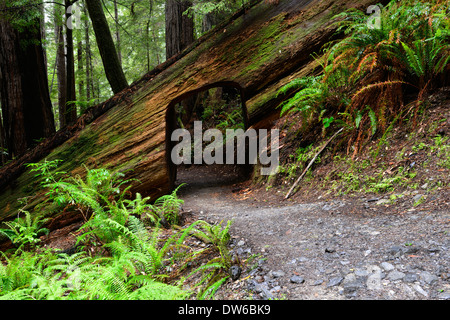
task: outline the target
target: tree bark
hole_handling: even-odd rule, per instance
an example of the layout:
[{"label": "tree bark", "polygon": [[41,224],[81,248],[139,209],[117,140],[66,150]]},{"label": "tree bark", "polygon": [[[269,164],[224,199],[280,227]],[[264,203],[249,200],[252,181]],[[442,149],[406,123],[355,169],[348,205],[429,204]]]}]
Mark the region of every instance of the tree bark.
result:
[{"label": "tree bark", "polygon": [[67,83],[66,74],[65,44],[65,41],[63,33],[63,24],[62,13],[59,5],[55,5],[55,35],[57,47],[56,56],[56,67],[58,95],[58,112],[59,128],[64,127],[66,124],[65,116],[66,112],[66,90]]},{"label": "tree bark", "polygon": [[121,64],[122,64],[121,45],[120,33],[119,24],[119,16],[118,11],[117,0],[114,0],[114,11],[115,27],[116,43],[117,53],[120,65]]},{"label": "tree bark", "polygon": [[[7,160],[7,152],[5,140],[5,134],[3,128],[2,121],[3,123],[1,112],[0,113],[0,166],[2,166]],[[1,110],[1,103],[0,105],[0,112]]]},{"label": "tree bark", "polygon": [[[54,118],[50,99],[44,54],[41,42],[40,28],[30,28],[20,31],[14,29],[10,22],[0,17],[0,92],[5,138],[10,159],[22,155],[29,148],[33,146],[42,138],[47,137],[55,132]],[[39,26],[39,19],[35,20],[35,25]]]},{"label": "tree bark", "polygon": [[167,0],[165,9],[166,29],[166,59],[168,59],[184,50],[188,46],[194,42],[194,19],[182,14],[193,5],[190,1],[178,0]]},{"label": "tree bark", "polygon": [[[93,92],[92,85],[92,80],[91,75],[92,71],[91,56],[91,50],[89,36],[89,22],[86,18],[84,23],[85,43],[85,66],[86,74],[85,72],[86,96],[86,100],[89,101],[91,100],[91,92]],[[84,8],[84,12],[87,17],[88,14],[85,6]]]},{"label": "tree bark", "polygon": [[[78,83],[78,96],[80,101],[84,101],[86,100],[85,93],[84,81],[82,77],[80,76],[84,73],[83,60],[83,44],[81,40],[77,42],[77,73],[81,78]],[[81,111],[80,109],[80,113],[82,113]]]},{"label": "tree bark", "polygon": [[126,88],[128,84],[122,69],[112,36],[111,35],[110,29],[104,14],[100,0],[86,0],[86,4],[93,27],[105,71],[106,76],[114,93],[116,94]]}]

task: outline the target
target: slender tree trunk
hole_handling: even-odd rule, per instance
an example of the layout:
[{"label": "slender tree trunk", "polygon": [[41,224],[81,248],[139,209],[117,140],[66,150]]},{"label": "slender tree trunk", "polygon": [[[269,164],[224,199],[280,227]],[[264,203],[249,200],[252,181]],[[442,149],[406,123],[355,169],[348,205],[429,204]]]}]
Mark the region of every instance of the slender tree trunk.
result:
[{"label": "slender tree trunk", "polygon": [[[40,22],[40,28],[41,38],[43,42],[46,40],[45,20],[44,7],[42,4],[40,7],[40,13],[41,17]],[[48,67],[47,54],[45,47],[43,47],[43,53],[45,66],[46,72]]]},{"label": "slender tree trunk", "polygon": [[[147,71],[148,73],[152,69],[150,57],[151,42],[153,42],[153,45],[156,57],[156,64],[158,65],[161,63],[160,58],[159,51],[156,34],[155,33],[155,28],[154,24],[152,25],[153,4],[153,0],[149,0],[149,10],[148,19],[146,25],[146,47],[147,67]],[[150,27],[151,28],[152,35],[152,39],[150,36]]]},{"label": "slender tree trunk", "polygon": [[[73,31],[70,27],[66,27],[66,77],[67,81],[66,92],[66,111],[64,117],[65,121],[65,125],[71,125],[77,120],[77,115],[76,94],[74,56]],[[65,0],[66,12],[66,21],[70,18],[71,14],[67,12],[68,7],[73,4],[73,0]]]},{"label": "slender tree trunk", "polygon": [[150,70],[150,29],[150,18],[149,18],[146,24],[146,54],[147,72],[151,71]]},{"label": "slender tree trunk", "polygon": [[67,82],[66,75],[65,46],[65,42],[63,32],[63,24],[62,13],[59,6],[55,4],[55,34],[57,47],[56,58],[56,71],[57,77],[58,99],[58,109],[59,117],[58,115],[59,125],[60,128],[66,125],[65,117],[66,111],[66,90],[67,92],[66,86]]},{"label": "slender tree trunk", "polygon": [[[7,151],[6,147],[5,134],[3,128],[2,122],[2,117],[1,112],[0,113],[0,166],[7,162]],[[0,111],[1,111],[1,103],[0,105]]]},{"label": "slender tree trunk", "polygon": [[[85,39],[85,54],[86,84],[86,100],[89,101],[91,100],[92,85],[91,72],[92,74],[91,61],[91,50],[89,36],[89,23],[88,19],[85,19],[84,25]],[[87,17],[88,14],[85,5],[84,9],[84,13]]]},{"label": "slender tree trunk", "polygon": [[[36,144],[39,139],[49,136],[55,132],[54,119],[48,86],[48,82],[44,56],[41,40],[40,28],[31,28],[21,31],[14,29],[10,22],[0,17],[0,90],[3,124],[7,149],[9,158],[20,156],[30,147]],[[39,27],[39,18],[35,22]]]},{"label": "slender tree trunk", "polygon": [[114,7],[115,21],[115,25],[116,43],[116,48],[119,61],[120,64],[122,64],[121,47],[120,37],[119,20],[118,9],[116,0],[114,0]]},{"label": "slender tree trunk", "polygon": [[107,78],[114,93],[118,93],[127,87],[128,85],[127,81],[123,72],[110,30],[106,19],[103,10],[100,0],[86,0],[87,7],[92,23],[98,46]]},{"label": "slender tree trunk", "polygon": [[78,92],[79,100],[83,101],[84,99],[85,101],[85,94],[84,92],[85,90],[83,78],[80,76],[84,73],[83,60],[83,45],[81,39],[80,39],[77,44],[77,73],[80,78],[81,78],[78,83]]},{"label": "slender tree trunk", "polygon": [[182,51],[194,41],[194,19],[182,14],[193,5],[190,1],[176,0],[166,0],[165,14],[166,24],[166,59],[168,59]]}]

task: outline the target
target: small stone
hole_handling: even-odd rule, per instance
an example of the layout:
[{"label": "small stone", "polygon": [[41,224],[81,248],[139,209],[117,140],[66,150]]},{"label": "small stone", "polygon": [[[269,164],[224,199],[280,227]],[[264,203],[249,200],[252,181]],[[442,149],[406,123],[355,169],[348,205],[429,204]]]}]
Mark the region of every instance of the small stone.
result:
[{"label": "small stone", "polygon": [[404,252],[404,248],[400,246],[392,246],[392,247],[388,249],[388,254],[389,254],[395,257],[401,256]]},{"label": "small stone", "polygon": [[350,273],[346,275],[343,281],[344,284],[354,282],[358,279],[357,278],[355,274],[356,273]]},{"label": "small stone", "polygon": [[418,281],[419,278],[417,274],[411,273],[407,273],[404,278],[403,280],[406,282],[411,283],[417,281]]},{"label": "small stone", "polygon": [[428,297],[428,293],[424,290],[423,289],[423,288],[418,285],[415,285],[413,288],[420,294],[426,297]]},{"label": "small stone", "polygon": [[272,276],[275,278],[283,277],[285,274],[286,273],[281,270],[277,270],[279,271],[272,271]]},{"label": "small stone", "polygon": [[381,285],[381,272],[376,272],[369,275],[366,282],[367,288],[370,290],[381,290],[382,286]]},{"label": "small stone", "polygon": [[305,279],[300,276],[295,275],[291,277],[290,280],[291,283],[295,283],[300,284],[305,282]]},{"label": "small stone", "polygon": [[405,277],[405,274],[402,272],[394,270],[395,271],[390,272],[388,276],[388,279],[392,281],[396,281],[401,280]]},{"label": "small stone", "polygon": [[438,295],[438,299],[445,300],[450,300],[450,292],[443,292]]},{"label": "small stone", "polygon": [[344,284],[344,294],[346,295],[350,295],[354,293],[359,289],[364,287],[364,284],[360,281],[354,280],[356,281],[354,281],[347,283]]},{"label": "small stone", "polygon": [[415,195],[413,198],[413,202],[414,204],[421,200],[424,196],[425,195],[419,194]]},{"label": "small stone", "polygon": [[307,257],[300,257],[295,260],[298,262],[305,262],[309,260]]},{"label": "small stone", "polygon": [[263,285],[261,284],[256,283],[252,283],[251,285],[250,283],[250,286],[255,293],[261,293],[263,289]]},{"label": "small stone", "polygon": [[333,248],[327,247],[325,250],[326,253],[333,253],[337,251]]},{"label": "small stone", "polygon": [[230,277],[231,277],[233,281],[236,281],[240,277],[242,269],[238,266],[234,265],[235,266],[231,266],[229,270]]},{"label": "small stone", "polygon": [[327,287],[331,287],[339,285],[343,280],[343,277],[339,276],[332,278],[328,281]]},{"label": "small stone", "polygon": [[322,284],[324,281],[325,280],[319,279],[315,281],[310,285],[315,286],[317,286]]},{"label": "small stone", "polygon": [[369,273],[367,270],[363,269],[356,269],[355,271],[355,275],[358,277],[366,277],[370,274]]},{"label": "small stone", "polygon": [[420,273],[420,279],[422,280],[429,285],[433,285],[434,283],[438,281],[438,277],[434,275],[427,271],[424,271]]},{"label": "small stone", "polygon": [[249,279],[247,282],[247,290],[254,291],[256,292],[255,289],[258,283],[254,280],[253,279]]},{"label": "small stone", "polygon": [[382,262],[380,265],[384,270],[388,272],[394,270],[394,266],[391,264],[387,262]]},{"label": "small stone", "polygon": [[388,199],[381,199],[377,201],[376,204],[377,205],[379,205],[390,204],[390,200]]},{"label": "small stone", "polygon": [[262,289],[260,294],[261,298],[268,300],[273,300],[274,298],[273,294],[265,287],[260,288]]}]

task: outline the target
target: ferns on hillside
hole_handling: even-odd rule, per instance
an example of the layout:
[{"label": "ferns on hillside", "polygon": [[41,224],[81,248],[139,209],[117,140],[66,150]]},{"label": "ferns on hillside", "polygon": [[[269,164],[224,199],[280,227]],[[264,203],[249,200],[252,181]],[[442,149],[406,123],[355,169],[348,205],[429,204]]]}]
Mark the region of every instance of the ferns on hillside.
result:
[{"label": "ferns on hillside", "polygon": [[[384,132],[389,122],[397,120],[397,115],[405,110],[404,116],[413,109],[403,96],[406,86],[410,91],[415,89],[417,96],[415,114],[421,102],[434,87],[442,85],[435,79],[449,69],[450,55],[450,20],[446,11],[450,4],[450,0],[420,1],[407,1],[392,1],[381,10],[380,28],[373,28],[367,21],[367,15],[362,11],[353,9],[338,15],[338,31],[343,31],[346,36],[344,39],[331,42],[324,48],[324,57],[321,76],[296,79],[282,88],[280,94],[295,90],[296,94],[281,105],[281,115],[294,111],[300,114],[302,119],[308,121],[308,116],[326,113],[333,116],[334,122],[345,126],[347,130],[348,144],[357,150],[365,131],[365,136],[370,139],[376,131]],[[367,117],[360,117],[368,107],[372,110]],[[320,121],[320,116],[313,120]]]}]

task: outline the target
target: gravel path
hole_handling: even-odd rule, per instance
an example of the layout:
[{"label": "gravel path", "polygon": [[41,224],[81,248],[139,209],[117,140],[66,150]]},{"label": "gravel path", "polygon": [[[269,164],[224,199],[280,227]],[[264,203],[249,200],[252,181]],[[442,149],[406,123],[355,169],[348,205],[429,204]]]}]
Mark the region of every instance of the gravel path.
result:
[{"label": "gravel path", "polygon": [[256,267],[243,273],[238,281],[230,282],[218,295],[224,299],[241,299],[249,296],[254,299],[265,299],[278,298],[291,300],[324,299],[338,300],[343,299],[400,299],[405,300],[450,299],[450,226],[449,193],[445,190],[432,197],[438,205],[413,207],[415,194],[407,194],[399,204],[389,205],[379,199],[365,198],[354,198],[315,203],[265,202],[259,194],[258,200],[241,191],[237,192],[233,173],[221,173],[220,178],[209,171],[192,168],[179,173],[179,182],[189,181],[189,185],[181,190],[180,197],[186,201],[182,210],[191,212],[198,218],[213,222],[234,220],[231,232],[233,238],[232,249],[243,258],[253,254],[261,254]]}]

